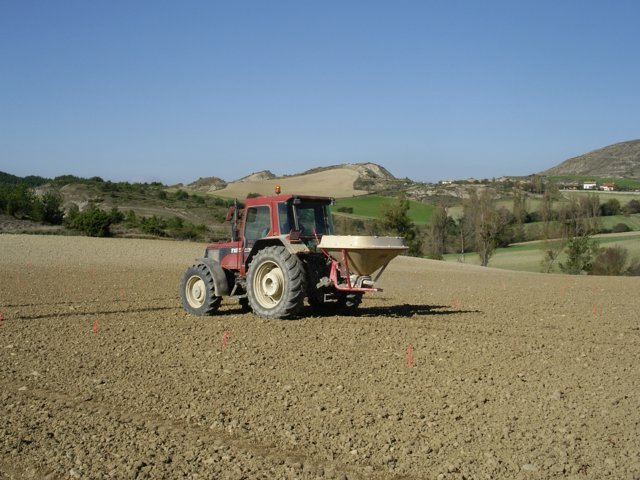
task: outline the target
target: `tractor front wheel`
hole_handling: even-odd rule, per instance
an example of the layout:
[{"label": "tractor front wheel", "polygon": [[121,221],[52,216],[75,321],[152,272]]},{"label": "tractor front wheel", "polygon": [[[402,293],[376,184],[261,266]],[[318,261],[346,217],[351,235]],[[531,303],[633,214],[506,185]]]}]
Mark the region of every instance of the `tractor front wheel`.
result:
[{"label": "tractor front wheel", "polygon": [[215,295],[215,289],[214,280],[210,270],[205,264],[198,264],[192,266],[184,273],[180,283],[179,293],[182,304],[186,311],[191,314],[200,316],[211,315],[217,311],[223,298]]},{"label": "tractor front wheel", "polygon": [[258,252],[252,260],[247,275],[247,296],[252,310],[258,315],[265,318],[275,319],[293,316],[299,312],[303,305],[306,285],[304,268],[299,258],[289,252],[282,246],[269,246]]}]

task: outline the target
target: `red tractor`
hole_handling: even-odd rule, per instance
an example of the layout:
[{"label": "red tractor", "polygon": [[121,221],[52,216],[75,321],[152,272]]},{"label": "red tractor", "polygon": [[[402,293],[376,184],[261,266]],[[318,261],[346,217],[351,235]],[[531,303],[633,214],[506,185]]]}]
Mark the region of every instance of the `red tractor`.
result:
[{"label": "red tractor", "polygon": [[[182,304],[189,313],[196,315],[211,315],[219,308],[223,296],[237,297],[243,308],[250,309],[263,318],[284,318],[298,315],[306,297],[310,306],[319,311],[330,309],[357,309],[365,292],[380,291],[373,285],[390,260],[407,249],[402,238],[390,237],[334,236],[331,210],[332,198],[301,195],[277,195],[246,199],[243,208],[231,207],[227,216],[231,223],[231,241],[209,245],[201,258],[184,273],[180,283],[180,295]],[[371,275],[378,270],[375,280]]]}]

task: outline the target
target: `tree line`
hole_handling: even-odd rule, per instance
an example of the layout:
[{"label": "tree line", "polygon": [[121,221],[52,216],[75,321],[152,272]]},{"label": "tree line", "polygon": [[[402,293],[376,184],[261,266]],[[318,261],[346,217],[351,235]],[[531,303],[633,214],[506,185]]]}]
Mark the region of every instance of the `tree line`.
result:
[{"label": "tree line", "polygon": [[[149,235],[174,238],[205,241],[209,240],[210,229],[205,224],[194,224],[176,216],[170,218],[138,216],[132,209],[124,213],[114,206],[111,210],[100,209],[95,202],[89,202],[88,206],[81,211],[77,205],[73,203],[65,209],[62,195],[53,189],[38,195],[29,184],[22,182],[14,185],[0,185],[0,212],[18,219],[35,221],[51,225],[62,225],[68,229],[92,237],[105,237],[113,235],[113,227],[118,225],[125,229],[133,230]],[[198,205],[207,203],[201,196],[191,196],[183,190],[176,190],[171,197],[177,200],[187,201],[191,200]],[[211,202],[216,205],[229,203],[221,199],[212,199]],[[168,199],[166,192],[162,191],[164,200]]]},{"label": "tree line", "polygon": [[[573,274],[585,273],[600,274],[640,274],[640,261],[634,260],[629,264],[628,251],[621,247],[601,248],[594,235],[604,231],[601,222],[601,216],[640,213],[640,201],[634,199],[622,207],[617,199],[611,199],[601,205],[597,194],[590,194],[561,201],[551,188],[545,191],[539,209],[532,212],[528,210],[526,193],[519,189],[512,190],[512,209],[498,205],[497,192],[490,188],[470,188],[462,205],[462,215],[456,218],[449,216],[446,208],[437,206],[425,231],[421,231],[408,217],[409,202],[402,197],[384,208],[380,225],[368,228],[368,234],[388,233],[406,237],[410,255],[427,257],[433,259],[443,259],[445,253],[457,253],[463,262],[466,254],[473,252],[478,254],[481,266],[487,266],[496,249],[527,240],[543,240],[541,271],[550,273],[557,266],[562,272]],[[525,224],[536,222],[536,227],[532,233],[526,233]],[[629,230],[625,223],[614,226],[613,231]]]}]

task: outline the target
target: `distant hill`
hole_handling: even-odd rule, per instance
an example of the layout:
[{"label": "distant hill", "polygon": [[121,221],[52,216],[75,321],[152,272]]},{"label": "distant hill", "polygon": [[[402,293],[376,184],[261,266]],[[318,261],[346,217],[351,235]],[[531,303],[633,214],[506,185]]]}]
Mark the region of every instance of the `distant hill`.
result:
[{"label": "distant hill", "polygon": [[228,183],[217,177],[202,177],[197,180],[187,185],[188,188],[201,192],[207,193],[211,193],[226,187]]},{"label": "distant hill", "polygon": [[277,177],[269,171],[257,172],[233,182],[228,183],[224,188],[216,190],[215,194],[219,196],[243,199],[249,194],[269,195],[273,193],[276,185],[280,186],[283,192],[338,197],[348,197],[362,195],[375,191],[385,190],[398,181],[388,170],[376,164],[370,163],[361,163],[359,164],[344,164],[317,168],[298,174]]},{"label": "distant hill", "polygon": [[595,177],[634,178],[640,178],[640,140],[632,140],[611,145],[567,160],[539,174],[548,176],[555,175],[591,175]]}]

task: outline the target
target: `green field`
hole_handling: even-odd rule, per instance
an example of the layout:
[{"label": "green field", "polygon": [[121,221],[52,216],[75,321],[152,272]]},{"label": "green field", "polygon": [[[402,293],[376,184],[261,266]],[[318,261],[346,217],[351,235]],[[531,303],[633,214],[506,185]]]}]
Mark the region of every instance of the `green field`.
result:
[{"label": "green field", "polygon": [[570,198],[572,196],[578,196],[592,194],[598,195],[600,203],[604,203],[611,199],[616,199],[620,202],[621,206],[626,205],[629,201],[633,199],[640,200],[640,193],[636,192],[608,192],[598,191],[579,190],[575,191],[561,191],[562,195],[566,198]]},{"label": "green field", "polygon": [[[376,219],[381,218],[384,205],[393,203],[397,199],[389,197],[384,197],[373,195],[362,196],[336,199],[336,205],[332,207],[333,214],[342,215],[354,218],[359,218]],[[410,206],[408,214],[409,218],[417,225],[423,225],[429,223],[435,207],[434,205],[410,201]],[[353,213],[344,213],[337,210],[342,207],[353,208]]]},{"label": "green field", "polygon": [[[490,267],[522,271],[537,272],[541,272],[541,261],[543,257],[542,247],[543,243],[538,241],[497,249],[495,253],[491,258],[489,262]],[[640,234],[614,234],[612,235],[601,235],[596,237],[599,242],[601,247],[610,247],[615,245],[619,245],[628,249],[630,259],[636,258],[640,258]],[[480,265],[479,256],[472,252],[471,254],[465,254],[464,262],[469,264]],[[444,256],[446,261],[456,262],[460,261],[460,254],[448,254]],[[563,261],[565,258],[563,254],[558,261]],[[556,272],[560,271],[558,270],[556,261]]]},{"label": "green field", "polygon": [[617,224],[621,223],[625,224],[631,228],[629,229],[636,231],[640,230],[640,214],[635,214],[631,215],[620,215],[601,217],[602,226],[605,228],[610,229]]}]

